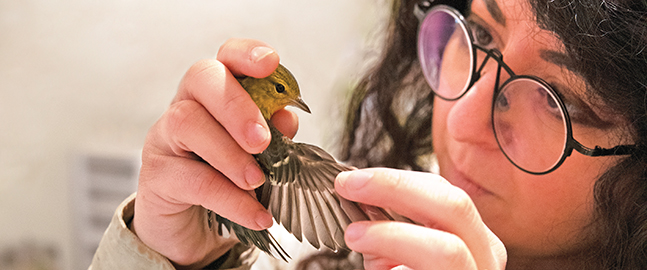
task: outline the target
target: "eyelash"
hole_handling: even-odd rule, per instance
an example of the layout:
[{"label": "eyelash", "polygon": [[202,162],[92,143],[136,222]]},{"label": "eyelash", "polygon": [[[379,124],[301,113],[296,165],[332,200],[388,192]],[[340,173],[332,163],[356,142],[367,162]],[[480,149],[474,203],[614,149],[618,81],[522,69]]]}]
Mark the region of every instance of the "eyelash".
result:
[{"label": "eyelash", "polygon": [[596,127],[601,124],[594,120],[599,118],[592,116],[595,114],[591,108],[582,101],[578,99],[578,100],[574,102],[569,98],[565,97],[559,87],[557,87],[553,84],[549,84],[555,91],[559,97],[563,102],[567,112],[568,113],[573,124],[579,124],[587,126]]},{"label": "eyelash", "polygon": [[467,23],[473,39],[476,44],[485,48],[491,49],[496,47],[494,43],[494,38],[488,29],[488,28],[476,22],[472,19],[468,17]]}]

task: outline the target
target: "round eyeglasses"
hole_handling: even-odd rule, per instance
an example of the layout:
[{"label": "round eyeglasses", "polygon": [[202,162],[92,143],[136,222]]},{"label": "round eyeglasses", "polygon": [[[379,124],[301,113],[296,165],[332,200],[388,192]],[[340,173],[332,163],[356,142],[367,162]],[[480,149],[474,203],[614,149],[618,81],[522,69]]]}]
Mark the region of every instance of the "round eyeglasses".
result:
[{"label": "round eyeglasses", "polygon": [[[532,174],[546,174],[557,169],[574,150],[588,156],[629,155],[636,146],[630,145],[621,145],[608,149],[597,146],[592,149],[585,146],[573,138],[573,128],[564,102],[550,85],[540,78],[526,75],[516,75],[508,65],[504,63],[502,54],[497,49],[487,49],[475,44],[469,26],[461,14],[455,9],[446,5],[432,5],[426,0],[416,6],[415,14],[420,20],[418,35],[418,55],[424,76],[437,97],[451,102],[460,99],[479,79],[485,64],[491,59],[498,63],[491,113],[492,126],[498,146],[510,162],[523,171]],[[502,69],[510,75],[509,79],[501,83],[500,78]]]}]

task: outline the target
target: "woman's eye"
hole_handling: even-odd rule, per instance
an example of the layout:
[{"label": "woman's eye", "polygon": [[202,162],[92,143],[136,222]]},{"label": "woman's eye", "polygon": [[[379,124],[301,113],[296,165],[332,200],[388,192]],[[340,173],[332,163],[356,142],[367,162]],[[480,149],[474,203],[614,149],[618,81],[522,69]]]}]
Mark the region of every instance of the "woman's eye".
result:
[{"label": "woman's eye", "polygon": [[[560,98],[568,115],[572,124],[576,124],[583,125],[591,127],[601,127],[607,124],[604,121],[597,117],[597,116],[589,106],[583,101],[577,98],[567,98],[562,96],[558,98]],[[560,107],[556,98],[551,96],[552,95],[547,95],[546,99],[548,108],[555,113],[557,113],[557,111],[561,111]],[[555,86],[551,87],[559,91]]]},{"label": "woman's eye", "polygon": [[489,31],[481,25],[474,22],[469,22],[469,26],[472,36],[474,40],[474,43],[483,47],[488,47],[493,42],[493,38]]},{"label": "woman's eye", "polygon": [[486,30],[479,26],[474,28],[473,32],[476,43],[477,43],[483,46],[486,46],[492,43],[493,38],[492,37]]},{"label": "woman's eye", "polygon": [[548,106],[549,107],[553,109],[559,109],[559,106],[557,101],[550,95],[546,94],[546,102]]}]

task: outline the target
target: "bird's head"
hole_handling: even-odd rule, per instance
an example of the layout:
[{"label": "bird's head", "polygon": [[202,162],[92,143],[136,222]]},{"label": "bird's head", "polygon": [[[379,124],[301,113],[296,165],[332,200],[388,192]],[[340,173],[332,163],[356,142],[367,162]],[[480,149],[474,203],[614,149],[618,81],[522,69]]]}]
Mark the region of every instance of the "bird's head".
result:
[{"label": "bird's head", "polygon": [[266,119],[270,119],[272,114],[278,110],[288,106],[293,106],[310,113],[310,110],[306,103],[302,100],[298,84],[291,72],[283,66],[279,64],[278,68],[270,75],[264,78],[260,78],[247,77],[239,80],[244,89],[248,92],[261,111],[263,115]]}]

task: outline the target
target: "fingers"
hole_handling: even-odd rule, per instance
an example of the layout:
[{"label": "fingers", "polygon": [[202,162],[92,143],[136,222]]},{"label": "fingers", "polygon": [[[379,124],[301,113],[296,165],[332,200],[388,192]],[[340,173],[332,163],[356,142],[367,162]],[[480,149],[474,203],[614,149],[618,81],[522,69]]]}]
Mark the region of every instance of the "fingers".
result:
[{"label": "fingers", "polygon": [[[265,149],[270,141],[270,134],[265,121],[254,103],[247,94],[221,63],[210,60],[205,60],[194,65],[185,77],[181,85],[180,93],[167,113],[165,129],[159,133],[175,137],[170,140],[171,145],[179,147],[174,153],[178,154],[184,151],[189,152],[194,152],[216,168],[222,168],[222,172],[243,189],[252,189],[263,183],[261,178],[262,172],[256,166],[252,166],[253,156],[243,153],[259,153]],[[279,130],[286,132],[286,136],[293,137],[298,126],[295,114],[285,110],[279,110],[273,118]],[[227,78],[224,83],[215,79],[223,76]],[[180,138],[187,141],[176,141]],[[222,162],[217,160],[227,159]]]},{"label": "fingers", "polygon": [[271,74],[277,67],[279,63],[279,57],[273,49],[260,41],[237,39],[231,39],[221,46],[216,59],[208,59],[197,62],[187,72],[182,80],[177,94],[173,102],[184,100],[194,100],[203,105],[215,118],[248,153],[259,153],[266,148],[270,140],[269,130],[260,112],[245,90],[240,85],[234,76],[242,76],[265,77]]},{"label": "fingers", "polygon": [[[230,137],[225,129],[197,102],[186,100],[172,105],[151,130],[144,149],[142,169],[139,191],[150,191],[171,203],[190,205],[201,205],[249,228],[258,229],[268,224],[257,224],[254,209],[265,211],[263,207],[245,191],[260,186],[264,181],[264,176],[253,157],[247,153]],[[179,212],[184,209],[175,209]],[[245,211],[240,209],[251,209]]]},{"label": "fingers", "polygon": [[[422,225],[424,229],[432,228],[440,230],[456,236],[464,242],[480,269],[485,268],[494,269],[498,264],[492,246],[491,238],[492,234],[482,221],[476,208],[467,194],[458,188],[451,185],[439,176],[425,173],[384,169],[369,169],[342,173],[337,177],[336,188],[340,195],[351,200],[387,208],[407,217]],[[431,242],[434,244],[442,242]]]},{"label": "fingers", "polygon": [[[160,156],[155,156],[155,165],[146,166],[146,179],[140,180],[140,186],[146,185],[146,188],[139,188],[145,192],[137,196],[147,196],[149,191],[154,191],[155,198],[146,198],[156,205],[166,204],[168,208],[160,210],[168,213],[178,213],[183,211],[191,205],[200,205],[217,213],[237,223],[249,228],[258,230],[267,228],[272,225],[272,217],[262,205],[247,192],[239,188],[219,172],[207,164],[200,162],[178,157]],[[155,202],[151,200],[164,200]]]},{"label": "fingers", "polygon": [[266,148],[270,140],[270,134],[266,123],[256,105],[251,99],[247,93],[229,71],[225,65],[213,59],[207,59],[197,63],[189,69],[182,81],[174,103],[183,100],[194,100],[201,104],[228,132],[235,141],[248,153],[259,153]]},{"label": "fingers", "polygon": [[[270,142],[270,134],[265,120],[251,98],[238,82],[235,76],[265,77],[275,70],[279,61],[278,55],[267,45],[257,41],[232,39],[222,46],[216,59],[200,60],[187,71],[169,108],[148,133],[142,155],[142,164],[132,225],[142,241],[175,262],[183,265],[208,262],[211,256],[217,256],[232,246],[231,239],[225,240],[207,228],[206,208],[240,225],[256,230],[265,229],[272,225],[272,217],[249,192],[264,183],[264,175],[251,154],[262,152]],[[277,115],[274,120],[282,131],[292,135],[296,130],[296,119],[292,114],[283,112]]]},{"label": "fingers", "polygon": [[245,39],[231,39],[221,46],[216,58],[218,60],[228,67],[233,74],[237,76],[249,76],[257,78],[263,78],[268,76],[278,67],[279,61],[279,55],[268,45],[260,41]]},{"label": "fingers", "polygon": [[[433,225],[445,219],[450,222],[458,218],[462,220],[470,220],[470,224],[481,220],[476,209],[468,195],[460,189],[449,184],[442,177],[433,174],[416,172],[385,169],[366,169],[341,173],[337,178],[336,187],[341,195],[349,199],[376,206],[385,207],[425,225]],[[434,214],[439,212],[443,214]]]},{"label": "fingers", "polygon": [[135,214],[132,224],[134,230],[143,242],[175,263],[181,265],[199,264],[206,265],[232,247],[235,242],[232,238],[219,237],[216,229],[208,230],[206,209],[195,205],[201,205],[216,212],[225,217],[244,226],[254,229],[263,229],[272,225],[272,217],[257,201],[246,192],[237,187],[225,177],[206,163],[182,157],[163,155],[147,152],[144,156],[137,196],[135,203]]},{"label": "fingers", "polygon": [[[214,204],[209,196],[203,196],[195,193],[212,188],[211,183],[218,183],[222,180],[232,181],[227,185],[218,187],[236,186],[244,190],[251,190],[261,185],[265,177],[251,154],[259,153],[265,149],[270,141],[270,134],[266,123],[256,105],[235,78],[231,71],[240,76],[267,76],[277,67],[279,58],[272,48],[261,42],[252,40],[233,39],[228,41],[220,48],[217,59],[208,59],[197,62],[187,71],[180,84],[177,94],[168,110],[149,133],[145,150],[153,156],[183,157],[208,163],[212,172],[208,174],[206,168],[201,176],[210,175],[213,182],[201,180],[182,184],[187,185],[199,184],[191,195],[183,202],[199,205]],[[281,127],[293,134],[297,128],[292,115],[281,113],[275,118]],[[175,180],[192,181],[187,175],[198,176],[188,173],[180,176]],[[174,195],[178,190],[169,189],[161,195]],[[259,228],[248,221],[240,224],[252,228]],[[169,165],[177,171],[183,171],[181,167]],[[238,215],[245,216],[247,212],[242,210]],[[244,191],[238,190],[230,194],[237,194]],[[219,177],[212,176],[218,173]],[[227,217],[233,220],[237,218]]]},{"label": "fingers", "polygon": [[249,190],[260,186],[264,181],[264,176],[253,157],[243,150],[220,124],[198,103],[194,101],[185,100],[172,105],[162,118],[159,134],[161,134],[172,152],[167,154],[183,155],[187,152],[195,153],[205,161],[224,174],[241,188]]},{"label": "fingers", "polygon": [[413,269],[477,269],[476,264],[464,242],[455,235],[438,230],[434,230],[411,224],[396,222],[359,222],[351,224],[347,229],[346,236],[346,242],[350,248],[358,252],[372,255],[365,258],[365,265],[367,269],[391,269],[398,265],[403,264]]},{"label": "fingers", "polygon": [[274,125],[281,133],[290,138],[292,138],[295,136],[298,129],[298,118],[297,114],[289,110],[281,109],[273,115],[271,120]]}]

